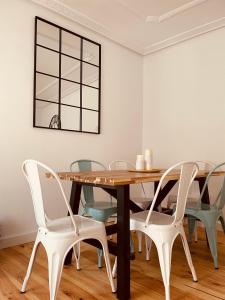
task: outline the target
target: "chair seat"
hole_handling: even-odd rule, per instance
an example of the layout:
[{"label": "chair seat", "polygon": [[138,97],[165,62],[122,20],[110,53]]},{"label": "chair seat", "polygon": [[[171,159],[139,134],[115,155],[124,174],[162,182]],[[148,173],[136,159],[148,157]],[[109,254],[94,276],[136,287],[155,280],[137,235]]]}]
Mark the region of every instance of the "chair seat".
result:
[{"label": "chair seat", "polygon": [[[177,195],[169,195],[168,198],[167,204],[167,208],[174,208],[174,204],[176,204],[177,200]],[[196,202],[198,199],[198,197],[187,197],[187,203],[192,202]]]},{"label": "chair seat", "polygon": [[116,211],[117,207],[117,204],[116,203],[106,202],[97,201],[92,203],[87,203],[85,204],[85,208],[89,208],[97,210],[112,210],[112,209]]},{"label": "chair seat", "polygon": [[[59,218],[54,220],[49,220],[47,226],[49,230],[50,231],[56,233],[61,233],[74,234],[75,230],[73,224],[72,224],[70,216],[66,216],[68,217]],[[73,215],[80,234],[84,234],[86,231],[89,232],[94,228],[94,230],[98,230],[103,227],[102,223],[93,219],[77,215]]]},{"label": "chair seat", "polygon": [[188,202],[186,206],[185,213],[189,214],[188,213],[188,211],[194,211],[192,210],[196,211],[209,210],[215,211],[219,210],[213,205],[208,204],[199,202],[200,201],[191,201],[189,202]]},{"label": "chair seat", "polygon": [[132,201],[137,205],[144,210],[146,210],[148,208],[152,201],[152,198],[140,197],[133,197],[135,198],[131,198],[131,202]]},{"label": "chair seat", "polygon": [[[173,216],[157,212],[153,211],[150,218],[149,224],[158,225],[169,225],[173,222],[174,218]],[[130,220],[131,222],[140,223],[145,223],[147,216],[149,211],[147,209],[146,211],[135,213],[130,216]]]},{"label": "chair seat", "polygon": [[99,221],[104,222],[111,216],[117,212],[117,203],[105,202],[95,201],[97,202],[87,203],[85,205],[85,212],[89,215],[93,217],[94,219]]}]

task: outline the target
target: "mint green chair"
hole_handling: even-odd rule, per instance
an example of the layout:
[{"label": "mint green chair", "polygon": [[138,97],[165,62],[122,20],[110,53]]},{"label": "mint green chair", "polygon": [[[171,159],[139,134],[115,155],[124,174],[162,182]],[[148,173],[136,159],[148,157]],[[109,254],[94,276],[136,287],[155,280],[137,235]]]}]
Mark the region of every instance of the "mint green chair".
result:
[{"label": "mint green chair", "polygon": [[[97,221],[106,222],[108,218],[117,212],[117,204],[112,202],[112,197],[111,199],[110,195],[108,201],[95,201],[94,194],[94,190],[92,186],[82,186],[84,201],[82,198],[81,201],[80,214],[84,215],[88,215]],[[78,160],[71,163],[70,168],[71,172],[78,171],[82,172],[89,171],[106,170],[105,166],[99,162],[94,160],[82,159],[83,160]],[[102,263],[103,251],[100,249],[98,249],[98,267],[100,268],[102,267]]]},{"label": "mint green chair", "polygon": [[187,215],[188,219],[189,241],[191,241],[195,227],[195,222],[198,220],[202,221],[205,227],[209,245],[212,257],[214,261],[214,265],[217,270],[218,266],[218,262],[217,241],[217,230],[216,228],[218,220],[221,222],[224,233],[225,233],[225,223],[223,213],[223,208],[225,204],[225,176],[224,178],[222,186],[214,203],[212,204],[206,204],[201,202],[202,197],[207,187],[211,177],[212,173],[221,167],[225,165],[225,162],[212,168],[207,177],[200,196],[199,200],[196,202],[188,202],[185,211],[186,216]]}]

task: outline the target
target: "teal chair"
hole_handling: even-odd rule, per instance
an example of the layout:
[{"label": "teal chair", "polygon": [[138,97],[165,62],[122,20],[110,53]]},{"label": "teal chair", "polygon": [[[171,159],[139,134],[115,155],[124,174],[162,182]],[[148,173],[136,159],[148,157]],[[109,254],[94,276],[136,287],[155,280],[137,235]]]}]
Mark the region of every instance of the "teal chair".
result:
[{"label": "teal chair", "polygon": [[211,177],[212,173],[221,167],[225,165],[225,163],[222,163],[212,168],[207,177],[200,196],[199,200],[196,202],[188,202],[185,211],[186,216],[187,215],[188,219],[189,241],[191,241],[195,227],[195,222],[198,220],[202,221],[205,227],[209,245],[212,256],[214,261],[214,265],[217,270],[218,266],[218,262],[217,243],[217,230],[216,228],[218,220],[221,222],[224,233],[225,233],[225,223],[223,213],[223,208],[225,204],[225,176],[224,178],[222,186],[214,203],[212,204],[206,204],[201,202],[202,197],[207,187]]},{"label": "teal chair", "polygon": [[[95,201],[94,194],[94,190],[92,186],[82,186],[83,196],[84,200],[81,198],[80,214],[84,215],[88,215],[97,221],[106,222],[108,218],[117,212],[117,204],[112,202],[112,197],[109,196],[108,201]],[[89,171],[106,170],[105,166],[99,162],[92,160],[83,159],[81,160],[77,160],[71,163],[70,168],[71,172],[78,171],[82,172]],[[98,249],[98,267],[100,268],[102,267],[102,263],[103,251],[100,249]]]}]

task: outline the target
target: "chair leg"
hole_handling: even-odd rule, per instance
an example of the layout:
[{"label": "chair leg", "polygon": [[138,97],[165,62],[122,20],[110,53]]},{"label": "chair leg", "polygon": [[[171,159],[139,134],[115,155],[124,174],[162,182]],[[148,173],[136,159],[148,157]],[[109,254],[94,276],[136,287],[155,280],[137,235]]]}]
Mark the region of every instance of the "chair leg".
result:
[{"label": "chair leg", "polygon": [[195,222],[194,236],[194,241],[197,242],[198,242],[198,221]]},{"label": "chair leg", "polygon": [[28,266],[27,272],[22,285],[21,292],[21,293],[25,293],[26,291],[26,287],[31,274],[33,265],[37,251],[40,241],[37,236],[32,251],[32,252]]},{"label": "chair leg", "polygon": [[[116,278],[117,272],[117,258],[116,256],[114,263],[112,271],[112,277],[115,278]],[[130,237],[130,250],[131,254],[134,253],[134,246],[131,234]]]},{"label": "chair leg", "polygon": [[218,269],[218,261],[217,244],[217,239],[216,224],[211,224],[211,226],[205,224],[206,231],[209,245],[211,253],[212,256],[214,261],[214,265],[215,269]]},{"label": "chair leg", "polygon": [[62,253],[50,250],[51,251],[47,251],[48,261],[49,281],[50,300],[56,300],[56,297],[60,281],[63,267],[63,259],[64,253]]},{"label": "chair leg", "polygon": [[130,236],[130,251],[131,255],[134,254],[135,250],[134,252],[134,244],[131,233]]},{"label": "chair leg", "polygon": [[112,292],[116,292],[116,289],[113,278],[112,273],[110,261],[108,247],[107,240],[98,240],[101,242],[103,250],[105,261],[107,272],[111,287],[112,291]]},{"label": "chair leg", "polygon": [[196,218],[192,216],[188,215],[188,229],[189,233],[188,240],[190,243],[192,240],[193,235],[195,228]]},{"label": "chair leg", "polygon": [[103,256],[103,250],[101,249],[97,249],[98,263],[98,268],[102,268],[103,266],[102,258]]},{"label": "chair leg", "polygon": [[165,298],[166,300],[170,300],[170,277],[171,263],[172,241],[162,242],[158,240],[157,242],[156,240],[156,245],[158,253],[161,271],[164,285],[165,289]]},{"label": "chair leg", "polygon": [[73,246],[73,250],[76,262],[77,271],[78,270],[80,270],[80,242],[79,242]]},{"label": "chair leg", "polygon": [[117,274],[117,258],[116,256],[114,263],[112,271],[112,274],[113,278],[116,278]]},{"label": "chair leg", "polygon": [[220,220],[224,233],[225,233],[225,221],[223,217],[224,216],[220,216],[219,220]]},{"label": "chair leg", "polygon": [[152,242],[151,238],[149,236],[145,235],[145,239],[146,251],[146,259],[147,261],[150,260],[150,254],[151,250]]},{"label": "chair leg", "polygon": [[186,237],[183,227],[181,227],[181,229],[180,233],[183,245],[184,250],[187,260],[188,264],[192,274],[193,280],[193,281],[197,282],[198,280],[197,281],[197,276],[195,270],[192,260],[189,248]]},{"label": "chair leg", "polygon": [[136,231],[137,236],[138,240],[138,252],[141,253],[142,251],[142,232],[138,231]]}]

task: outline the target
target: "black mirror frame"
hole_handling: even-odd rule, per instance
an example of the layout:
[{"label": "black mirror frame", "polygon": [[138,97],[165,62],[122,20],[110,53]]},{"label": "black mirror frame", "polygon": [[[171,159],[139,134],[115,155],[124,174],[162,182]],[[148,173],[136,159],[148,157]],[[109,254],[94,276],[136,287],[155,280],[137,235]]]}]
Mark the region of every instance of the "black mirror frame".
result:
[{"label": "black mirror frame", "polygon": [[[46,129],[57,130],[69,131],[76,132],[81,132],[95,134],[100,134],[101,122],[101,44],[93,41],[87,38],[62,27],[44,19],[40,17],[36,16],[35,19],[35,29],[34,52],[34,76],[33,99],[33,127]],[[79,130],[65,129],[61,127],[61,105],[76,107],[71,105],[61,104],[61,81],[66,79],[61,77],[61,55],[69,56],[61,51],[62,47],[62,31],[69,33],[78,37],[81,39],[80,49],[81,55],[80,59],[76,58],[80,63],[80,82],[73,82],[80,85],[80,126]],[[58,78],[59,80],[59,94],[58,103],[53,101],[49,101],[36,98],[36,78],[37,74],[41,74]],[[42,47],[55,52],[59,53],[59,77],[58,77],[37,71],[37,47]],[[36,101],[40,101],[53,103],[58,104],[58,115],[52,116],[59,121],[57,123],[58,128],[51,127],[52,119],[49,126],[50,127],[40,126],[36,125]],[[54,50],[43,45],[37,44],[37,25],[38,21],[44,22],[59,29],[59,50]],[[98,90],[98,110],[82,107],[82,87],[84,86],[94,88]],[[82,75],[83,63],[85,63],[99,68],[98,82],[99,82],[98,88],[87,85],[82,82]],[[96,132],[86,131],[82,130],[82,110],[94,111],[98,113],[98,129]],[[87,41],[87,42],[95,44],[99,47],[99,64],[97,65],[91,63],[83,60],[83,41]]]}]

